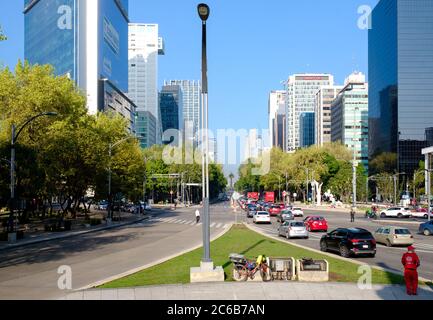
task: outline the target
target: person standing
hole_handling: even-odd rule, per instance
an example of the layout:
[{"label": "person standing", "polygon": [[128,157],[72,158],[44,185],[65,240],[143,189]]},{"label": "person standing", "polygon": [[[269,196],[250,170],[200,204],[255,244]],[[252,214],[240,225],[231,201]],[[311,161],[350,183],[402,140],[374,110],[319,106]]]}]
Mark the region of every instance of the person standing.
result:
[{"label": "person standing", "polygon": [[196,219],[196,220],[197,225],[200,221],[201,216],[200,215],[200,211],[197,209],[195,213]]},{"label": "person standing", "polygon": [[351,222],[352,223],[356,222],[355,221],[355,214],[356,214],[355,212],[355,208],[353,206],[350,212]]},{"label": "person standing", "polygon": [[417,270],[420,266],[420,260],[418,256],[415,252],[415,248],[412,246],[408,247],[408,252],[403,255],[402,259],[402,263],[405,269],[404,274],[406,285],[408,295],[417,295],[418,287],[418,274]]}]

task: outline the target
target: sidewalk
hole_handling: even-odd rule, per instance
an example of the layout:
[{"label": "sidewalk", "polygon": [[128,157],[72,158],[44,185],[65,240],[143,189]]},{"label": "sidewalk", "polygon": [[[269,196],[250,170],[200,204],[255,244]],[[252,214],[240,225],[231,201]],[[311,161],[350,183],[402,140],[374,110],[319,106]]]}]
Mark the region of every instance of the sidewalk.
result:
[{"label": "sidewalk", "polygon": [[178,300],[182,301],[197,300],[205,300],[214,301],[223,300],[227,301],[248,300],[433,300],[433,287],[423,287],[419,289],[418,296],[407,296],[405,286],[394,286],[374,285],[371,289],[361,290],[356,284],[340,283],[311,283],[289,282],[254,283],[226,283],[196,284],[157,286],[126,289],[96,289],[76,292],[65,296],[62,300]]},{"label": "sidewalk", "polygon": [[90,233],[113,229],[133,224],[140,222],[149,218],[148,216],[135,215],[131,215],[123,218],[125,219],[120,222],[114,222],[110,225],[104,224],[97,226],[72,231],[62,232],[47,232],[40,234],[35,235],[31,235],[22,240],[16,241],[18,242],[14,244],[10,244],[6,242],[0,242],[0,251],[5,250],[12,249],[24,246],[41,243],[49,241],[63,239],[73,237]]}]

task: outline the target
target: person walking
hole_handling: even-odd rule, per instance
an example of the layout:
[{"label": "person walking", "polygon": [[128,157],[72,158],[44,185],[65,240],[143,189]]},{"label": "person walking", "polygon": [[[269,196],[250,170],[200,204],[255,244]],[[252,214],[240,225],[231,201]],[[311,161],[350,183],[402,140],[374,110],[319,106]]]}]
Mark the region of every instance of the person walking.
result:
[{"label": "person walking", "polygon": [[350,212],[351,222],[352,223],[356,222],[355,221],[355,216],[356,214],[355,209],[353,206]]},{"label": "person walking", "polygon": [[415,252],[415,248],[412,246],[408,247],[408,252],[403,255],[402,259],[402,263],[404,267],[405,271],[404,272],[404,276],[406,284],[407,292],[408,295],[417,295],[418,287],[418,274],[417,270],[420,266],[420,260],[418,256]]},{"label": "person walking", "polygon": [[197,225],[200,221],[201,216],[200,215],[200,211],[197,209],[195,213],[196,219],[196,220]]}]

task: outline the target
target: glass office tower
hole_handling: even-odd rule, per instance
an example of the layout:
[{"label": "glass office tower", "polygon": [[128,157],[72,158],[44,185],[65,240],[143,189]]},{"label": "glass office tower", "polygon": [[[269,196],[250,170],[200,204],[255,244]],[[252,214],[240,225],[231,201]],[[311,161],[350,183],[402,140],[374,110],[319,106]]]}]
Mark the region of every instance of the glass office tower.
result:
[{"label": "glass office tower", "polygon": [[127,118],[130,123],[130,129],[133,129],[135,117],[135,105],[126,95],[128,87],[128,0],[24,0],[25,26],[25,59],[32,64],[51,64],[56,75],[64,75],[74,80],[77,84],[87,95],[87,105],[90,114],[111,111],[118,113]]},{"label": "glass office tower", "polygon": [[374,173],[374,163],[383,159],[393,159],[389,171],[403,173],[410,176],[422,160],[421,149],[429,146],[432,142],[426,136],[433,125],[433,1],[421,0],[381,0],[372,13],[372,28],[369,32],[369,146],[369,155]]},{"label": "glass office tower", "polygon": [[309,147],[314,144],[315,140],[315,113],[312,113],[308,112],[306,113],[301,113],[300,118],[300,146],[301,148],[305,148]]}]

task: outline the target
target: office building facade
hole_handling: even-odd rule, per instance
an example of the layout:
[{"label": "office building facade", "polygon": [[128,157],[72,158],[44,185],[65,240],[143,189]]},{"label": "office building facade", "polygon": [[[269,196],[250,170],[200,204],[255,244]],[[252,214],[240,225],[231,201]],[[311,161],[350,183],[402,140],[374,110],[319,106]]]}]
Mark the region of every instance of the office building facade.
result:
[{"label": "office building facade", "polygon": [[372,12],[372,28],[369,32],[369,123],[370,129],[369,142],[370,146],[369,153],[370,159],[373,160],[387,154],[395,156],[396,161],[391,170],[400,173],[405,173],[410,177],[423,159],[420,151],[431,144],[426,134],[433,125],[433,1],[413,0],[401,0],[397,1],[381,0]]},{"label": "office building facade", "polygon": [[338,94],[343,88],[343,86],[322,86],[316,94],[315,111],[315,132],[314,145],[322,146],[326,143],[331,142],[331,110],[332,104]]},{"label": "office building facade", "polygon": [[192,80],[170,80],[168,81],[164,81],[164,86],[176,85],[180,86],[182,90],[183,100],[183,118],[188,127],[192,127],[194,143],[194,145],[198,145],[198,133],[201,128],[201,82]]},{"label": "office building facade", "polygon": [[352,150],[358,163],[364,165],[365,170],[369,170],[368,143],[369,139],[368,118],[369,107],[368,102],[368,85],[365,81],[365,76],[360,73],[354,73],[346,79],[344,88],[340,92],[331,107],[331,116],[332,120],[331,137],[332,142],[338,142],[342,143]]},{"label": "office building facade", "polygon": [[[170,139],[173,137],[164,137],[166,131],[171,130],[176,130],[180,132],[184,129],[183,110],[183,101],[182,90],[180,86],[176,85],[170,85],[168,86],[163,86],[163,87],[159,95],[159,106],[161,113],[161,119],[163,134],[163,143],[171,143]],[[183,136],[179,135],[175,138],[178,139]]]},{"label": "office building facade", "polygon": [[287,84],[286,111],[286,127],[287,133],[286,142],[287,140],[286,147],[288,152],[294,152],[301,146],[300,141],[300,114],[308,112],[314,112],[316,101],[316,94],[322,86],[334,86],[334,79],[333,75],[327,74],[296,74],[289,77]]},{"label": "office building facade", "polygon": [[136,128],[137,136],[140,142],[140,144],[143,149],[152,147],[153,145],[157,144],[157,123],[156,119],[152,113],[148,111],[137,111]]},{"label": "office building facade", "polygon": [[315,113],[312,113],[308,112],[306,113],[302,113],[300,116],[300,147],[302,148],[306,148],[311,146],[314,145],[315,137]]},{"label": "office building facade", "polygon": [[274,147],[278,147],[282,148],[283,143],[281,143],[281,137],[279,137],[281,127],[278,126],[278,116],[282,114],[286,115],[285,107],[286,91],[282,90],[276,90],[278,91],[273,91],[269,94],[268,109],[269,130],[270,134],[270,138],[269,145]]},{"label": "office building facade", "polygon": [[156,129],[157,135],[156,144],[161,143],[162,130],[162,126],[159,107],[158,86],[158,61],[160,56],[165,54],[164,40],[159,35],[159,26],[156,24],[130,23],[128,30],[128,60],[129,58],[128,73],[129,91],[128,96],[136,103],[138,111],[148,111],[155,117],[157,125]]},{"label": "office building facade", "polygon": [[128,87],[128,56],[127,52],[128,40],[128,0],[25,0],[24,4],[25,26],[25,59],[31,64],[49,64],[53,66],[55,74],[61,76],[67,76],[77,84],[87,96],[87,106],[90,114],[96,114],[100,112],[116,112],[125,117],[129,122],[131,131],[134,127],[136,105],[127,97]]}]

